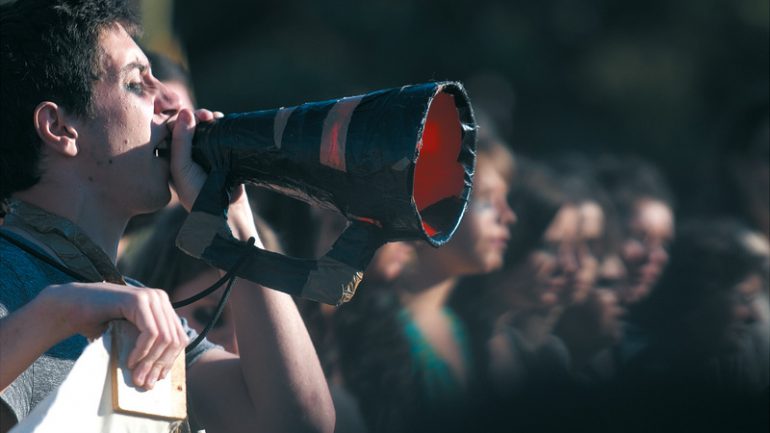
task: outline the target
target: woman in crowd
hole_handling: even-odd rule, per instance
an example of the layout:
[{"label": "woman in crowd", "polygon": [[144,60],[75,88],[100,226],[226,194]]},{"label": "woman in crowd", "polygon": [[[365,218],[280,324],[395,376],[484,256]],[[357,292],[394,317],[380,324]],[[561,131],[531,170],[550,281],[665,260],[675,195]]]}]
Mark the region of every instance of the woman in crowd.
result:
[{"label": "woman in crowd", "polygon": [[[756,350],[767,345],[755,331],[754,326],[759,318],[760,303],[767,301],[761,294],[767,291],[770,266],[770,248],[761,235],[732,220],[694,221],[683,225],[671,249],[671,260],[656,288],[646,300],[641,302],[630,311],[629,330],[637,337],[623,341],[618,400],[624,403],[617,415],[631,420],[638,417],[642,426],[650,427],[653,422],[673,430],[684,422],[692,426],[692,430],[728,428],[733,431],[744,431],[748,426],[766,423],[767,373],[770,368]],[[742,418],[757,406],[764,404],[764,420]]]},{"label": "woman in crowd", "polygon": [[502,270],[482,279],[480,283],[470,282],[464,296],[473,291],[475,286],[485,287],[483,304],[489,331],[489,375],[492,383],[502,395],[518,394],[555,371],[567,371],[568,356],[563,345],[551,332],[565,305],[574,302],[578,266],[576,245],[580,218],[579,208],[568,201],[558,180],[548,169],[533,162],[519,157],[516,180],[511,201],[520,221],[513,231],[509,250]]},{"label": "woman in crowd", "polygon": [[489,272],[500,267],[509,237],[509,227],[516,218],[506,202],[507,184],[493,162],[490,149],[502,145],[492,140],[481,137],[479,145],[472,197],[464,218],[451,241],[437,249],[425,244],[416,244],[415,258],[392,284],[361,292],[336,314],[338,336],[342,347],[341,360],[347,385],[357,395],[371,431],[443,431],[459,429],[464,409],[471,406],[470,394],[474,379],[474,369],[466,328],[448,305],[448,299],[462,276]]},{"label": "woman in crowd", "polygon": [[627,273],[620,257],[620,225],[614,208],[604,189],[596,182],[594,164],[584,156],[572,153],[553,160],[552,165],[561,175],[568,200],[576,205],[580,214],[576,248],[578,267],[572,304],[566,306],[553,331],[565,344],[570,354],[572,372],[575,378],[589,383],[599,380],[607,380],[613,375],[613,368],[609,349],[621,339],[623,310],[619,304],[618,291]]},{"label": "woman in crowd", "polygon": [[620,219],[622,238],[620,246],[620,253],[625,269],[625,276],[619,291],[620,300],[626,306],[639,302],[650,293],[668,261],[668,246],[674,235],[675,223],[673,207],[673,197],[662,175],[654,166],[636,158],[625,158],[606,156],[596,163],[596,179],[608,192]]}]

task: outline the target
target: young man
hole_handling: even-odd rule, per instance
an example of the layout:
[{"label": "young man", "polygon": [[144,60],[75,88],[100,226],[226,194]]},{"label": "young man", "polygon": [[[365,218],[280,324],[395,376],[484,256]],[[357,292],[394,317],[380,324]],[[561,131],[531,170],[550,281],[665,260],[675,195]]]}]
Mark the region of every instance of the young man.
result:
[{"label": "young man", "polygon": [[[130,216],[162,208],[170,197],[168,181],[172,180],[184,206],[190,209],[205,179],[205,173],[191,159],[191,142],[196,122],[213,120],[211,111],[180,109],[177,96],[153,77],[146,56],[133,40],[138,26],[125,2],[114,0],[21,0],[0,6],[0,135],[0,199],[10,198],[11,205],[0,240],[0,429],[5,431],[23,417],[62,381],[90,338],[101,334],[110,320],[127,319],[141,331],[129,361],[135,383],[150,388],[167,373],[175,356],[184,348],[193,332],[182,326],[163,291],[126,285],[114,266],[118,242]],[[306,330],[290,296],[239,279],[232,292],[232,306],[237,330],[240,358],[206,342],[188,356],[188,388],[194,416],[206,432],[332,431],[335,414],[322,371]],[[228,216],[234,236],[241,239],[258,238],[243,187],[234,194]],[[155,157],[155,148],[170,136],[172,151],[171,162]],[[20,243],[54,259],[60,266],[49,265],[16,245]],[[63,266],[80,274],[93,283],[78,282],[59,268]]]}]

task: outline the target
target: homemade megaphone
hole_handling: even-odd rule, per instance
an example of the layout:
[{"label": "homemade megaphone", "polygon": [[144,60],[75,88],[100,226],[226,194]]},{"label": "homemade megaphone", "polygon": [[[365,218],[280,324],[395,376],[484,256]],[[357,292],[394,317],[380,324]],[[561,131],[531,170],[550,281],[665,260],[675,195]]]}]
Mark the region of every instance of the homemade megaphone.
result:
[{"label": "homemade megaphone", "polygon": [[[437,82],[378,91],[363,95],[278,109],[228,115],[213,122],[198,125],[193,142],[193,158],[210,174],[177,238],[178,248],[224,270],[235,268],[236,275],[289,294],[335,305],[348,301],[352,297],[375,250],[385,242],[396,240],[422,239],[438,247],[449,240],[462,218],[471,190],[475,158],[476,125],[467,95],[461,84],[453,82]],[[230,187],[245,182],[262,186],[323,207],[335,209],[348,218],[350,224],[326,255],[316,260],[293,258],[262,250],[235,239],[228,228],[226,217]]]}]

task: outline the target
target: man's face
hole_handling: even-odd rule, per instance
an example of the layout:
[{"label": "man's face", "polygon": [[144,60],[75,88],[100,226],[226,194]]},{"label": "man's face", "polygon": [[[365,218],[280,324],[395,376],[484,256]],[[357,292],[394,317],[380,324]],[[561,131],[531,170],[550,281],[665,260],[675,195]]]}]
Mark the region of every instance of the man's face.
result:
[{"label": "man's face", "polygon": [[169,170],[167,161],[154,155],[154,148],[170,135],[166,125],[169,119],[177,114],[179,108],[178,97],[152,76],[146,56],[121,25],[115,24],[104,29],[100,36],[100,77],[93,85],[92,99],[93,117],[79,121],[78,132],[78,146],[83,155],[80,168],[83,172],[83,180],[99,199],[112,204],[117,211],[131,215],[155,210],[166,204],[170,197],[168,184]]}]

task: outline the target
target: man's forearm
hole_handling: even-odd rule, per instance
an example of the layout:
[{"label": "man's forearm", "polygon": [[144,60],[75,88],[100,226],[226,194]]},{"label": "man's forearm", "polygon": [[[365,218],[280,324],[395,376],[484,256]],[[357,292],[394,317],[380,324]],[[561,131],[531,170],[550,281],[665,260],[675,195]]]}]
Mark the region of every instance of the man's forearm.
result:
[{"label": "man's forearm", "polygon": [[37,297],[21,308],[13,312],[0,320],[0,387],[1,393],[23,372],[39,357],[58,342],[70,336],[66,323],[59,323],[57,316],[49,307],[47,301],[41,297]]},{"label": "man's forearm", "polygon": [[[306,328],[293,300],[289,295],[263,287],[239,278],[234,285],[230,303],[235,321],[240,357],[240,365],[244,381],[260,419],[257,421],[268,431],[334,431],[334,409],[320,362]],[[229,222],[234,235],[242,241],[255,236],[257,246],[262,247],[245,194],[231,205]]]},{"label": "man's forearm", "polygon": [[332,431],[334,426],[334,409],[323,372],[311,340],[294,302],[289,295],[261,287],[245,281],[239,281],[231,299],[235,319],[243,373],[251,395],[256,397],[260,405],[260,413],[276,418],[268,423],[273,431]]}]

